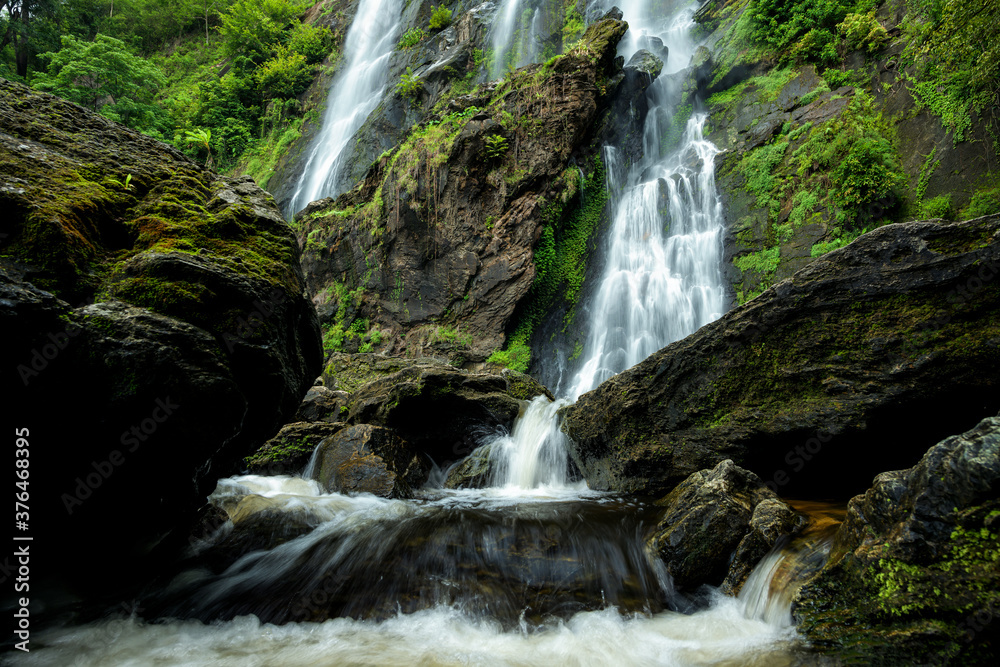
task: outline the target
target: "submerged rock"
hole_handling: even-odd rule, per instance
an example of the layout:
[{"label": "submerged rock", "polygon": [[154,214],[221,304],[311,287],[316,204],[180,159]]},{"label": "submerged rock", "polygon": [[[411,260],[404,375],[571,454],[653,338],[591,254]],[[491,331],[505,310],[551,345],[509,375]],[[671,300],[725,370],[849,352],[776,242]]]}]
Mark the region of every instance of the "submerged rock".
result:
[{"label": "submerged rock", "polygon": [[4,207],[0,287],[0,321],[8,353],[20,378],[9,408],[32,437],[32,518],[64,544],[101,544],[100,550],[82,551],[69,560],[56,548],[39,555],[39,572],[58,573],[72,588],[108,590],[148,571],[154,546],[165,559],[183,547],[187,529],[216,478],[236,471],[249,448],[272,435],[292,414],[320,369],[321,350],[316,312],[306,297],[294,235],[269,197],[248,178],[225,178],[196,164],[171,147],[68,102],[10,82],[0,81],[0,202]]},{"label": "submerged rock", "polygon": [[[694,473],[656,504],[665,507],[650,541],[650,547],[661,557],[672,577],[675,586],[682,590],[691,590],[702,584],[719,585],[726,577],[731,564],[738,570],[730,576],[741,584],[758,560],[766,554],[781,535],[790,533],[796,524],[794,520],[777,521],[770,531],[766,526],[779,516],[791,518],[796,515],[755,475],[727,460],[718,464],[715,468]],[[761,540],[763,550],[751,546],[755,539]],[[735,563],[733,558],[735,551],[739,556]]]},{"label": "submerged rock", "polygon": [[1000,650],[991,626],[1000,607],[1000,418],[992,416],[962,435],[950,437],[930,449],[914,468],[880,474],[867,492],[851,500],[845,521],[836,534],[833,551],[825,568],[798,591],[794,612],[800,631],[814,644],[831,653],[849,655],[868,664],[903,665],[925,663],[928,655],[938,656],[934,664],[996,664]]},{"label": "submerged rock", "polygon": [[428,461],[416,453],[392,429],[366,424],[361,424],[347,428],[324,440],[319,446],[314,476],[327,491],[342,493],[369,493],[386,498],[411,496],[414,489],[426,482],[430,468]]},{"label": "submerged rock", "polygon": [[659,495],[667,491],[693,473],[728,458],[756,473],[782,495],[804,498],[835,497],[861,489],[880,470],[915,460],[931,443],[1000,408],[1000,214],[962,223],[915,222],[884,226],[825,256],[755,299],[605,382],[563,411],[572,457],[592,488]]}]

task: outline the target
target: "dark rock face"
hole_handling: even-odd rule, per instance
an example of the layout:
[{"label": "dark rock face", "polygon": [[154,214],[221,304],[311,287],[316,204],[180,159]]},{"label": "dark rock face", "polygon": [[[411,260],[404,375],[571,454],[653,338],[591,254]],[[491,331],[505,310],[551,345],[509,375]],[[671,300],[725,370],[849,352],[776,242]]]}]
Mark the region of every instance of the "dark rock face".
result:
[{"label": "dark rock face", "polygon": [[325,422],[332,423],[340,420],[345,416],[348,394],[343,391],[333,391],[321,385],[316,385],[309,389],[294,416],[296,422]]},{"label": "dark rock face", "polygon": [[931,442],[997,411],[1000,370],[1000,215],[952,224],[921,222],[885,226],[820,259],[759,297],[604,383],[565,411],[564,427],[573,440],[571,456],[593,488],[660,494],[674,487],[690,474],[729,458],[757,473],[773,488],[790,497],[820,498],[862,488],[875,473],[907,459],[914,461]]},{"label": "dark rock face", "polygon": [[[141,575],[152,545],[161,544],[164,555],[219,476],[235,472],[248,448],[270,436],[290,417],[321,368],[318,320],[305,292],[294,237],[269,196],[246,178],[223,178],[196,165],[171,148],[64,101],[12,83],[0,82],[0,202],[4,207],[0,321],[17,376],[12,409],[36,440],[37,510],[47,532],[70,542],[102,543],[102,550],[50,569],[74,583],[93,582],[107,591],[102,574],[115,572],[117,582]],[[50,410],[54,400],[60,403],[57,419]]]},{"label": "dark rock face", "polygon": [[[741,557],[737,564],[741,572],[748,564],[750,570],[764,554],[743,544],[752,534],[759,534],[766,514],[780,513],[794,516],[794,512],[778,500],[775,494],[754,474],[738,467],[730,460],[725,460],[711,470],[704,470],[694,473],[658,502],[664,509],[649,545],[661,556],[679,590],[691,590],[702,584],[719,585],[727,575],[734,552],[741,547]],[[789,533],[795,522],[788,522],[767,534],[772,546],[781,534],[781,529],[787,525]],[[751,517],[759,521],[751,534]],[[757,508],[761,508],[761,516],[757,516]]]},{"label": "dark rock face", "polygon": [[[540,239],[545,219],[575,205],[580,171],[569,164],[574,155],[584,158],[605,98],[599,84],[616,71],[614,50],[628,25],[611,19],[590,25],[579,49],[546,64],[523,68],[504,81],[485,85],[479,93],[452,99],[445,109],[414,129],[397,150],[378,159],[358,186],[335,201],[316,201],[299,214],[304,269],[324,324],[347,328],[357,319],[385,332],[384,352],[418,355],[433,335],[469,336],[464,359],[479,362],[504,343],[506,326],[536,276],[533,249]],[[533,118],[531,132],[513,118]]]},{"label": "dark rock face", "polygon": [[935,664],[995,664],[1000,655],[995,633],[988,626],[1000,608],[1000,418],[992,416],[962,435],[950,437],[930,449],[914,468],[880,474],[867,492],[851,500],[846,519],[837,533],[829,562],[796,596],[794,611],[800,630],[813,643],[833,653],[847,652],[869,664],[903,665],[927,662],[927,656],[936,656]]},{"label": "dark rock face", "polygon": [[451,462],[474,450],[482,438],[502,428],[509,429],[520,412],[520,401],[507,394],[507,384],[503,376],[463,372],[444,364],[422,364],[408,367],[394,374],[367,384],[351,395],[349,421],[358,424],[374,424],[393,428],[404,439],[439,463]]},{"label": "dark rock face", "polygon": [[315,477],[327,491],[341,493],[369,493],[383,497],[410,497],[414,489],[426,482],[429,471],[429,461],[417,454],[390,429],[361,423],[343,430],[320,443],[315,472]]}]

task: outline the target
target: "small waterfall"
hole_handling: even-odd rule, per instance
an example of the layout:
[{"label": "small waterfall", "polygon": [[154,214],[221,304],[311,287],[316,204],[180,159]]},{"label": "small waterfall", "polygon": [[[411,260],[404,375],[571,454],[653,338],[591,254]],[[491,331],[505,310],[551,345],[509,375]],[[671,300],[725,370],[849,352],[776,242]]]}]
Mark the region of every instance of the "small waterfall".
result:
[{"label": "small waterfall", "polygon": [[290,215],[305,207],[309,202],[328,196],[337,196],[337,181],[341,167],[340,156],[344,148],[382,98],[385,89],[390,57],[397,41],[402,0],[368,0],[360,3],[345,42],[343,65],[331,86],[322,128],[312,145],[301,176],[286,213]]},{"label": "small waterfall", "polygon": [[506,65],[507,55],[513,40],[521,10],[522,0],[502,0],[490,32],[490,39],[493,55],[489,73],[491,79],[495,79],[504,75],[507,69]]},{"label": "small waterfall", "polygon": [[[565,436],[559,429],[558,410],[571,403],[564,399],[551,401],[543,395],[532,400],[521,417],[517,421],[510,435],[499,438],[491,444],[490,486],[521,489],[547,488],[554,489],[566,489],[569,484],[568,479],[569,462],[564,440]],[[571,486],[576,489],[585,489],[586,485],[581,482]]]}]

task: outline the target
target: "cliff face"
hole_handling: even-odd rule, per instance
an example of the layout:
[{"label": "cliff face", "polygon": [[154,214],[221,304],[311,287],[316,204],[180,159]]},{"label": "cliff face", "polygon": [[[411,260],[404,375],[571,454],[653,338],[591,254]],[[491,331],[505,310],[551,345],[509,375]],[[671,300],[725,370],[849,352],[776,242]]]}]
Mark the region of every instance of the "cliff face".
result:
[{"label": "cliff face", "polygon": [[1000,338],[997,281],[1000,270],[1000,215],[962,223],[902,223],[881,228],[821,258],[748,303],[605,382],[563,412],[573,458],[592,487],[661,495],[692,473],[729,458],[750,469],[786,497],[828,498],[861,490],[877,472],[911,462],[936,441],[998,410],[996,388],[1000,370]]},{"label": "cliff face", "polygon": [[296,217],[309,287],[327,332],[328,349],[372,348],[398,354],[418,353],[427,346],[443,343],[453,362],[480,361],[503,344],[512,315],[539,275],[552,268],[552,296],[566,285],[553,267],[561,244],[574,244],[581,257],[600,219],[600,208],[582,224],[575,216],[588,181],[603,189],[600,163],[593,160],[592,136],[602,126],[609,91],[625,88],[639,94],[650,80],[623,87],[614,51],[628,24],[608,17],[591,25],[578,48],[543,65],[529,66],[468,95],[452,98],[442,109],[426,118],[399,147],[382,155],[357,188],[336,199],[313,203]]},{"label": "cliff face", "polygon": [[99,542],[107,548],[49,569],[80,585],[82,572],[97,586],[124,561],[144,563],[150,548],[181,527],[219,476],[234,472],[240,459],[287,421],[322,367],[316,312],[305,295],[295,238],[269,196],[247,178],[224,178],[191,162],[174,149],[64,101],[9,82],[0,82],[0,200],[6,212],[0,225],[3,246],[0,311],[10,366],[7,373],[16,402],[11,412],[32,435],[32,497],[45,531],[71,541]]},{"label": "cliff face", "polygon": [[[759,11],[761,3],[744,0],[711,0],[696,13],[712,49],[711,65],[692,85],[711,114],[708,138],[725,151],[717,157],[717,181],[727,217],[726,269],[736,302],[744,303],[831,250],[845,245],[862,233],[888,223],[936,218],[958,221],[998,211],[996,204],[984,208],[983,201],[996,200],[998,161],[995,118],[987,111],[997,103],[968,102],[968,111],[958,102],[948,107],[934,91],[946,91],[944,83],[934,87],[916,47],[930,29],[913,2],[891,0],[866,13],[848,14],[844,22],[826,26],[831,41],[820,56],[806,38],[784,51],[772,54],[748,38],[748,13]],[[906,28],[904,18],[914,26],[924,25],[924,36]],[[967,56],[955,53],[955,63]]]}]

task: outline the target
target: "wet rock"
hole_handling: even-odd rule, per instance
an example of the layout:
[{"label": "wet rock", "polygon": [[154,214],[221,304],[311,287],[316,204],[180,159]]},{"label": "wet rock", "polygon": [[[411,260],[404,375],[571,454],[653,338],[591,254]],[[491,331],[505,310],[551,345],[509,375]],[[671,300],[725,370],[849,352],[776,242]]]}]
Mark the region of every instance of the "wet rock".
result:
[{"label": "wet rock", "polygon": [[511,427],[521,408],[521,402],[509,394],[507,380],[499,375],[466,372],[443,364],[423,363],[404,368],[396,373],[371,382],[352,393],[348,421],[352,423],[382,425],[393,429],[417,450],[423,452],[440,464],[452,462],[463,453],[475,449],[484,435]]},{"label": "wet rock", "polygon": [[335,391],[321,385],[315,385],[308,390],[294,417],[295,422],[317,422],[321,421],[331,423],[342,420],[345,416],[348,397],[347,391]]},{"label": "wet rock", "polygon": [[487,484],[490,470],[489,461],[492,445],[485,445],[478,448],[463,460],[457,463],[448,470],[444,487],[449,489],[470,488],[484,488]]},{"label": "wet rock", "polygon": [[384,497],[410,497],[414,489],[426,482],[430,468],[426,459],[417,454],[390,429],[366,424],[361,424],[347,428],[324,440],[319,446],[314,476],[327,491],[343,493],[368,493]]},{"label": "wet rock", "polygon": [[734,596],[738,595],[748,577],[761,560],[769,553],[782,538],[793,534],[805,526],[807,519],[777,498],[765,498],[755,506],[748,525],[749,530],[740,541],[733,554],[725,579],[720,587],[723,593]]},{"label": "wet rock", "polygon": [[[770,501],[791,512],[756,475],[737,466],[729,459],[718,464],[715,468],[694,473],[656,504],[665,507],[649,544],[660,555],[678,588],[689,591],[702,584],[719,585],[726,576],[734,553],[749,536],[764,529],[769,523],[765,517],[780,510],[772,504],[761,508],[757,528],[750,525],[764,501]],[[753,556],[748,547],[742,556],[748,558]],[[780,522],[771,528],[780,533]]]},{"label": "wet rock", "polygon": [[[120,585],[183,548],[191,523],[215,479],[237,471],[248,450],[272,435],[294,412],[319,369],[321,350],[316,312],[306,297],[295,238],[270,196],[247,178],[225,178],[192,162],[175,149],[66,101],[0,80],[0,186],[0,202],[4,206],[0,323],[21,384],[9,407],[44,443],[50,455],[38,463],[38,521],[68,543],[101,543],[103,550],[65,561],[55,549],[40,558],[61,558],[57,567],[39,560],[39,572],[58,573],[70,587]],[[53,420],[47,408],[69,387],[81,388]]]},{"label": "wet rock", "polygon": [[626,77],[633,76],[645,76],[651,81],[659,75],[663,67],[663,61],[648,50],[642,49],[635,53],[623,67]]},{"label": "wet rock", "polygon": [[832,555],[823,570],[804,585],[796,596],[794,612],[800,630],[810,641],[836,656],[849,654],[870,664],[913,664],[925,662],[928,655],[940,656],[939,664],[994,664],[1000,656],[994,633],[983,630],[1000,607],[1000,439],[1000,418],[991,416],[961,435],[949,437],[930,449],[913,468],[879,474],[869,490],[851,500],[845,520],[836,534]]},{"label": "wet rock", "polygon": [[863,489],[876,472],[916,459],[931,443],[1000,408],[1000,331],[996,326],[1000,301],[1000,214],[969,222],[949,224],[921,222],[886,225],[823,257],[753,300],[601,385],[563,412],[573,458],[591,487],[661,495],[693,473],[727,458],[755,472],[785,496],[818,499]]},{"label": "wet rock", "polygon": [[335,422],[295,422],[282,427],[278,434],[266,442],[253,454],[245,459],[247,472],[260,475],[275,475],[296,474],[303,471],[312,457],[313,452],[320,442],[347,427],[347,423]]}]

